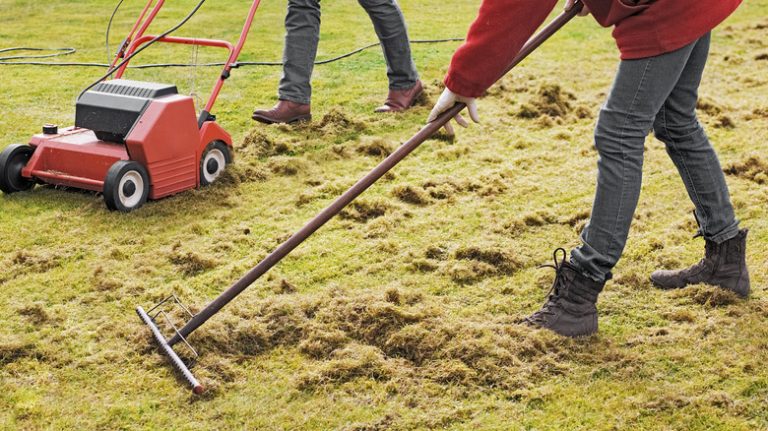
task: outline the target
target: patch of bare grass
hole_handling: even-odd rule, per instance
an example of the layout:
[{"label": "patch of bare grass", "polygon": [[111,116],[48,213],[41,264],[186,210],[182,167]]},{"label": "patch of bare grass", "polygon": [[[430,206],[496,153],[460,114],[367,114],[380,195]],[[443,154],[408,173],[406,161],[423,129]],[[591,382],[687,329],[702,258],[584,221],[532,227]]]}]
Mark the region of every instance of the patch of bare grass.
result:
[{"label": "patch of bare grass", "polygon": [[42,303],[36,302],[24,306],[18,309],[17,312],[19,315],[23,316],[29,320],[31,324],[37,325],[41,325],[49,322],[51,318]]},{"label": "patch of bare grass", "polygon": [[270,178],[270,173],[262,165],[245,162],[240,162],[227,166],[227,168],[216,181],[216,186],[236,186],[244,182],[263,182]]},{"label": "patch of bare grass", "polygon": [[424,254],[427,259],[444,260],[448,259],[449,252],[447,248],[442,246],[437,245],[433,245],[428,247]]},{"label": "patch of bare grass", "polygon": [[669,312],[665,313],[664,317],[674,322],[683,323],[692,323],[696,321],[696,315],[693,311],[689,310],[676,310]]},{"label": "patch of bare grass", "polygon": [[346,345],[351,341],[346,332],[338,329],[330,329],[322,325],[316,325],[309,323],[305,329],[304,337],[300,343],[299,348],[301,352],[315,359],[321,359],[330,357],[333,352]]},{"label": "patch of bare grass", "polygon": [[65,257],[54,252],[49,252],[39,253],[27,251],[17,251],[12,259],[12,263],[27,270],[39,273],[46,272],[61,266]]},{"label": "patch of bare grass", "polygon": [[358,153],[372,157],[381,158],[387,157],[394,151],[396,147],[392,142],[379,138],[364,137],[355,149]]},{"label": "patch of bare grass", "polygon": [[735,293],[725,289],[702,285],[698,285],[678,290],[673,293],[675,297],[688,299],[694,303],[706,306],[715,307],[722,307],[734,304],[740,301],[740,297]]},{"label": "patch of bare grass", "polygon": [[341,132],[361,132],[367,129],[365,123],[353,119],[341,110],[337,108],[331,108],[323,117],[317,126],[322,132],[329,134],[337,134]]},{"label": "patch of bare grass", "polygon": [[723,112],[723,108],[720,104],[709,98],[703,97],[697,101],[696,109],[710,116],[717,116]]},{"label": "patch of bare grass", "polygon": [[184,252],[176,251],[167,258],[171,263],[180,269],[185,276],[194,276],[215,268],[218,264],[218,262],[211,258],[203,256],[193,252]]},{"label": "patch of bare grass", "polygon": [[339,215],[341,219],[352,220],[361,223],[365,223],[370,220],[384,216],[395,208],[383,200],[357,200],[345,209]]},{"label": "patch of bare grass", "polygon": [[752,181],[758,184],[768,184],[768,163],[759,156],[751,156],[741,162],[731,163],[723,171],[728,175],[734,176]]},{"label": "patch of bare grass", "polygon": [[[531,119],[538,119],[545,116],[552,118],[563,118],[568,116],[573,110],[573,102],[577,99],[574,94],[563,90],[559,85],[553,84],[545,84],[540,87],[534,97],[526,104],[522,105],[517,114],[518,118]],[[588,118],[592,113],[585,108],[580,110],[581,118]]]},{"label": "patch of bare grass", "polygon": [[434,261],[435,260],[418,258],[413,260],[410,264],[410,268],[415,271],[424,273],[429,272],[433,272],[439,269],[439,263]]},{"label": "patch of bare grass", "polygon": [[442,177],[435,179],[426,181],[422,184],[422,188],[428,193],[431,198],[438,200],[449,200],[459,193],[475,190],[480,187],[480,186],[465,180],[456,179],[448,177]]},{"label": "patch of bare grass", "polygon": [[[511,220],[504,222],[503,229],[506,232],[514,234],[518,234],[530,228],[542,227],[558,223],[560,223],[560,221],[556,215],[547,211],[536,211],[534,212],[525,213]],[[578,219],[574,221],[574,226],[582,220]],[[567,224],[570,224],[570,218],[563,221]],[[573,216],[578,218],[581,214]]]},{"label": "patch of bare grass", "polygon": [[[395,424],[396,416],[388,414],[382,418],[373,422],[364,424],[354,424],[346,427],[341,430],[343,431],[385,431],[393,429],[393,425]],[[423,94],[422,97],[426,97]]]},{"label": "patch of bare grass", "polygon": [[[458,249],[453,255],[454,261],[443,263],[440,267],[443,273],[447,275],[455,282],[459,284],[472,284],[487,278],[502,275],[510,275],[519,269],[522,265],[514,254],[506,250],[496,247],[486,247],[471,246]],[[426,255],[430,255],[438,250],[428,250]],[[438,258],[444,259],[444,255]]]},{"label": "patch of bare grass", "polygon": [[432,202],[430,195],[422,188],[406,185],[401,185],[394,188],[393,187],[392,194],[401,201],[410,204],[423,206]]},{"label": "patch of bare grass", "polygon": [[472,284],[489,277],[497,275],[498,271],[491,265],[484,262],[471,261],[467,262],[457,262],[447,267],[444,271],[454,282],[461,284]]},{"label": "patch of bare grass", "polygon": [[4,366],[28,358],[40,360],[44,359],[45,357],[36,347],[34,344],[11,340],[0,340],[0,366]]},{"label": "patch of bare grass", "polygon": [[483,248],[475,246],[459,248],[455,254],[456,259],[461,260],[465,260],[481,262],[488,264],[495,268],[500,274],[510,274],[520,268],[521,264],[515,255],[508,250],[497,247],[493,247]]},{"label": "patch of bare grass", "polygon": [[296,293],[298,289],[295,285],[291,283],[287,280],[283,278],[278,279],[273,286],[273,291],[278,294],[289,294]]},{"label": "patch of bare grass", "polygon": [[362,377],[382,381],[391,379],[397,372],[394,365],[385,359],[383,352],[374,346],[357,344],[352,344],[333,352],[330,359],[299,377],[298,386],[303,389],[311,389],[319,386],[344,383]]},{"label": "patch of bare grass", "polygon": [[305,172],[308,168],[307,162],[301,159],[291,157],[279,156],[271,159],[267,164],[270,170],[275,174],[283,176],[294,176],[300,173]]},{"label": "patch of bare grass", "polygon": [[262,130],[259,128],[254,128],[245,136],[242,146],[244,150],[252,152],[257,158],[265,158],[280,155],[286,155],[292,152],[291,146],[287,143],[281,141],[277,141],[269,136]]},{"label": "patch of bare grass", "polygon": [[648,275],[646,274],[634,271],[625,271],[616,276],[613,282],[619,285],[635,290],[646,287],[649,287],[651,283]]},{"label": "patch of bare grass", "polygon": [[715,120],[714,127],[720,129],[732,129],[736,128],[736,124],[732,118],[724,114],[720,114]]},{"label": "patch of bare grass", "polygon": [[750,113],[744,116],[744,119],[748,121],[757,120],[768,119],[768,108],[754,108]]}]

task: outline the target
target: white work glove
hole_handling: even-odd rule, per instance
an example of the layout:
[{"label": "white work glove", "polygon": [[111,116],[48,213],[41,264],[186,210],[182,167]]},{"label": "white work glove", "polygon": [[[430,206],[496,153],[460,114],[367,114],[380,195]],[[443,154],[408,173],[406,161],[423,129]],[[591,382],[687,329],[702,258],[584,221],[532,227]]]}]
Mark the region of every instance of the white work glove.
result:
[{"label": "white work glove", "polygon": [[[566,0],[565,12],[573,8],[576,2],[576,0]],[[585,16],[590,14],[590,11],[586,4],[584,4],[582,11],[577,15],[581,16]]]},{"label": "white work glove", "polygon": [[[471,119],[476,123],[480,122],[475,98],[461,96],[446,88],[438,100],[430,114],[427,121],[429,123],[433,122],[440,114],[449,109],[459,102],[466,104]],[[459,114],[453,119],[461,126],[465,128],[469,126],[468,122]],[[448,134],[452,136],[454,135],[454,129],[450,122],[445,124],[445,129]]]}]

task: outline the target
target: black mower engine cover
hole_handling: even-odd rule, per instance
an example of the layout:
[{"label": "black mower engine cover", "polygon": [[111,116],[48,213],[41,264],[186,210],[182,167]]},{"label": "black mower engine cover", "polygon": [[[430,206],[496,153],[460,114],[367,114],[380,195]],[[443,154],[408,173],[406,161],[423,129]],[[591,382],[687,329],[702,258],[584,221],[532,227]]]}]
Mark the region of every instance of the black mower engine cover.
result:
[{"label": "black mower engine cover", "polygon": [[99,83],[86,93],[77,101],[75,127],[89,129],[94,131],[98,139],[109,142],[124,143],[126,137],[148,106],[151,100],[157,99],[170,95],[177,95],[178,91],[175,85],[152,83],[119,79]]}]

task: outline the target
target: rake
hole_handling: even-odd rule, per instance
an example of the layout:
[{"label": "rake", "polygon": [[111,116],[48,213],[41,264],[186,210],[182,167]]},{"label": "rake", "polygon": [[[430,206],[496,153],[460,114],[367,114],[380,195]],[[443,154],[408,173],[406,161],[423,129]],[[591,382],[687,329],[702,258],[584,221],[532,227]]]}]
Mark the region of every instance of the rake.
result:
[{"label": "rake", "polygon": [[[186,338],[215,315],[307,239],[320,228],[337,215],[346,207],[429,138],[443,127],[467,106],[462,103],[458,103],[440,115],[437,119],[423,127],[419,132],[401,146],[324,210],[312,219],[300,230],[283,243],[240,279],[197,314],[193,314],[173,295],[147,312],[141,306],[136,309],[143,322],[149,326],[155,339],[163,352],[192,388],[195,394],[204,393],[204,388],[190,371],[194,361],[184,362],[173,348],[180,343],[192,352],[195,359],[198,355]],[[583,9],[583,3],[579,1],[569,10],[561,14],[527,42],[499,79],[509,72],[578,14]],[[161,309],[168,304],[178,307],[191,319],[180,329],[171,322],[168,314]],[[161,317],[172,330],[172,336],[168,339],[162,334],[157,322]]]}]

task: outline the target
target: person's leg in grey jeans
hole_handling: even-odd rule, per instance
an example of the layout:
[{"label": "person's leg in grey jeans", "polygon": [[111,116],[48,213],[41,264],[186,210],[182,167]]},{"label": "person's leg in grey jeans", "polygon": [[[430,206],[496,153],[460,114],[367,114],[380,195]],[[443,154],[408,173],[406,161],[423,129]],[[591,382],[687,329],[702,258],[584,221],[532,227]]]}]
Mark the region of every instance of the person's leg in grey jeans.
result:
[{"label": "person's leg in grey jeans", "polygon": [[667,145],[667,149],[678,169],[696,208],[703,236],[717,242],[723,242],[736,236],[739,231],[723,173],[717,156],[696,117],[697,92],[708,55],[710,36],[706,35],[697,41],[677,51],[650,58],[622,61],[612,90],[607,102],[601,111],[595,134],[595,145],[599,153],[597,189],[591,219],[582,234],[582,245],[571,252],[571,262],[595,280],[604,280],[621,257],[640,194],[645,140],[651,129]]},{"label": "person's leg in grey jeans", "polygon": [[309,104],[311,100],[311,86],[310,82],[314,66],[319,40],[321,16],[320,0],[288,0],[288,10],[285,22],[286,33],[283,60],[283,75],[279,83],[278,99],[303,104]]},{"label": "person's leg in grey jeans", "polygon": [[358,0],[360,5],[366,10],[374,26],[377,35],[382,45],[387,65],[387,73],[389,80],[389,89],[394,90],[401,90],[413,88],[419,78],[417,70],[412,58],[409,39],[405,20],[401,10],[395,0]]}]

